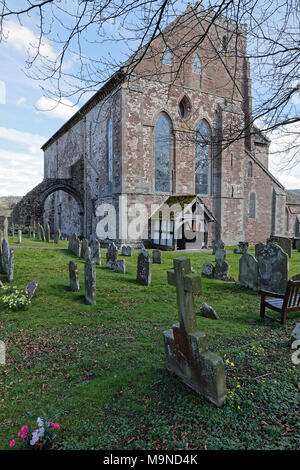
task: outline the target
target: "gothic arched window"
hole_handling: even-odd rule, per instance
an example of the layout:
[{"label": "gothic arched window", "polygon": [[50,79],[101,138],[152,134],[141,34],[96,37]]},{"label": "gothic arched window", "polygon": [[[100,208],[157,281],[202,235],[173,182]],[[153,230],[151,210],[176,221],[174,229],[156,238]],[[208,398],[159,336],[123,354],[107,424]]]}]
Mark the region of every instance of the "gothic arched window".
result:
[{"label": "gothic arched window", "polygon": [[195,192],[198,194],[208,194],[209,192],[210,167],[211,149],[211,132],[210,127],[207,122],[203,120],[198,127],[196,131],[196,141],[195,164]]},{"label": "gothic arched window", "polygon": [[193,63],[193,72],[197,74],[201,74],[201,63],[200,59],[198,55],[197,54],[194,58]]},{"label": "gothic arched window", "polygon": [[113,136],[112,119],[110,118],[108,122],[108,145],[107,160],[108,164],[107,167],[108,182],[112,182],[113,176]]},{"label": "gothic arched window", "polygon": [[172,54],[169,48],[166,48],[163,55],[162,62],[165,65],[172,66],[173,59]]},{"label": "gothic arched window", "polygon": [[253,167],[252,162],[249,162],[248,165],[248,177],[252,177],[252,171]]},{"label": "gothic arched window", "polygon": [[171,125],[169,120],[165,114],[161,114],[156,121],[154,133],[155,133],[155,191],[162,192],[170,192],[170,165],[171,143]]},{"label": "gothic arched window", "polygon": [[255,219],[256,211],[256,197],[255,193],[251,193],[250,195],[249,204],[249,218]]}]

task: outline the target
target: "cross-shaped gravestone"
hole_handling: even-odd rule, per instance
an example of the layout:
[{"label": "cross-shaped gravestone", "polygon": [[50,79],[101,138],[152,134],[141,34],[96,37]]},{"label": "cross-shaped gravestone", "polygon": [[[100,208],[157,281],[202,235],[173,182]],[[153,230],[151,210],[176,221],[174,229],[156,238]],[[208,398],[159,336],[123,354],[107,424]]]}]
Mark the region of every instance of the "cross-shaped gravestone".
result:
[{"label": "cross-shaped gravestone", "polygon": [[196,321],[193,294],[201,291],[201,276],[191,272],[190,259],[186,258],[177,258],[173,260],[174,265],[174,269],[167,272],[168,279],[168,283],[176,287],[178,312],[179,316],[179,324],[173,325],[172,329],[165,331],[164,336],[167,368],[170,372],[179,376],[181,380],[198,393],[203,395],[217,406],[221,406],[225,400],[226,394],[226,383],[224,365],[222,358],[207,349],[207,341],[205,333],[198,331]]}]

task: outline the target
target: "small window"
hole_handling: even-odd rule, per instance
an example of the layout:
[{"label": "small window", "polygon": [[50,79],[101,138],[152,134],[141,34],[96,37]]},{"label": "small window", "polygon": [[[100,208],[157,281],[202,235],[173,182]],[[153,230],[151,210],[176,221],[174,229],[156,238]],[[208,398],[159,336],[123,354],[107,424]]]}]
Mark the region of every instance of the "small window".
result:
[{"label": "small window", "polygon": [[249,204],[249,218],[255,219],[256,207],[256,197],[255,193],[251,193],[250,195]]},{"label": "small window", "polygon": [[191,105],[189,100],[185,95],[180,102],[178,106],[178,111],[181,118],[187,118],[190,113],[191,109]]},{"label": "small window", "polygon": [[252,162],[249,162],[248,165],[248,177],[252,177],[253,171],[253,167]]},{"label": "small window", "polygon": [[166,48],[163,55],[162,62],[165,65],[172,66],[173,58],[172,59],[172,54],[169,48]]},{"label": "small window", "polygon": [[193,72],[197,74],[201,74],[201,63],[200,59],[197,55],[194,57],[193,64]]}]

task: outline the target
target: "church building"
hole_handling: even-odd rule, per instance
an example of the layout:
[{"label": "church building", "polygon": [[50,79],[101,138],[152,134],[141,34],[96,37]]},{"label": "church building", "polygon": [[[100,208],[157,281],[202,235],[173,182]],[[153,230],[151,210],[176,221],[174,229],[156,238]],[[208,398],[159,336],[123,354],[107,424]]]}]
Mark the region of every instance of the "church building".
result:
[{"label": "church building", "polygon": [[[72,232],[90,239],[96,237],[98,224],[104,214],[97,208],[111,205],[115,208],[117,224],[114,240],[119,244],[137,242],[124,235],[124,206],[145,205],[148,214],[147,227],[143,241],[146,246],[164,246],[164,236],[160,221],[160,206],[186,202],[193,208],[200,206],[203,210],[202,236],[196,233],[192,241],[166,242],[166,248],[177,249],[211,246],[215,240],[222,239],[226,245],[234,245],[241,241],[252,243],[265,242],[270,235],[299,237],[300,194],[288,192],[268,170],[270,140],[257,128],[251,124],[251,82],[249,62],[246,56],[247,27],[221,17],[210,25],[214,13],[205,11],[200,5],[190,6],[187,10],[113,75],[91,99],[43,145],[44,157],[44,181],[23,198],[14,211],[15,220],[32,223],[33,218],[50,224],[53,231],[60,228],[63,235],[68,236]],[[150,227],[156,233],[152,239]]]}]

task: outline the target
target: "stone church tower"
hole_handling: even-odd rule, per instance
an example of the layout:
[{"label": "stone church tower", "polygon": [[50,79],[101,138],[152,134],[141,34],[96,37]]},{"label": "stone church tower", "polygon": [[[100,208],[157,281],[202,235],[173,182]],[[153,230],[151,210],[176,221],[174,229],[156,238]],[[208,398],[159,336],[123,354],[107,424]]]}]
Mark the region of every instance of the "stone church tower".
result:
[{"label": "stone church tower", "polygon": [[[89,238],[95,237],[97,226],[106,211],[99,213],[98,206],[112,205],[116,212],[116,234],[113,238],[120,243],[128,241],[124,227],[124,199],[127,207],[142,203],[147,209],[146,225],[153,214],[152,207],[185,200],[198,202],[204,209],[204,237],[194,238],[211,246],[214,240],[221,238],[229,246],[245,240],[251,243],[264,242],[272,233],[278,235],[294,235],[287,229],[293,225],[286,199],[287,192],[268,170],[268,153],[270,142],[259,130],[251,125],[251,83],[249,65],[246,55],[246,26],[221,18],[211,26],[212,13],[199,6],[191,6],[117,73],[67,122],[44,144],[45,166],[44,182],[26,196],[16,208],[15,219],[35,217],[49,221],[54,229],[61,228],[63,234],[68,235],[73,231]],[[157,244],[162,245],[163,230],[157,221]],[[172,248],[186,248],[187,244],[179,245],[173,243]],[[144,242],[152,243],[146,235]]]}]

